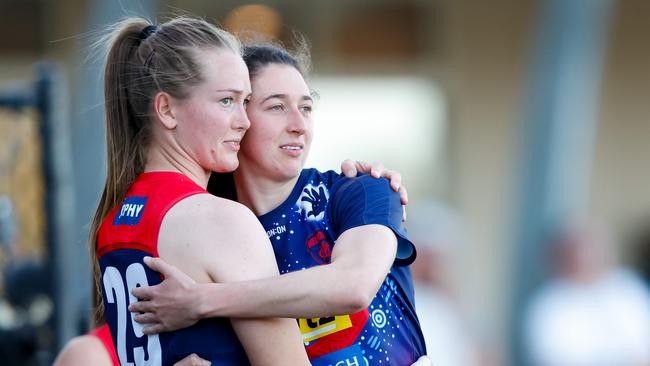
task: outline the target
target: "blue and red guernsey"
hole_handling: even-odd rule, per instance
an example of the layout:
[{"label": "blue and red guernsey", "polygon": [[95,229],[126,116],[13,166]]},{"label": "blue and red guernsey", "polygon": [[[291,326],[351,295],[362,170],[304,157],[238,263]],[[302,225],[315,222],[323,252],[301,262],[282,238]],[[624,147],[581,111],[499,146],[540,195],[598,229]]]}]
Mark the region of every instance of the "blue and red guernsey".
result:
[{"label": "blue and red guernsey", "polygon": [[332,251],[339,236],[348,229],[364,225],[377,224],[388,227],[395,233],[398,243],[397,255],[391,270],[368,308],[355,314],[298,320],[303,339],[312,366],[356,366],[379,365],[397,366],[410,365],[421,356],[426,354],[424,340],[414,306],[414,298],[411,274],[408,265],[415,260],[415,248],[406,235],[402,221],[402,208],[398,194],[392,191],[387,180],[374,178],[364,175],[350,179],[331,171],[322,173],[314,169],[304,169],[289,197],[277,208],[259,217],[272,243],[280,272],[285,273],[330,263]]},{"label": "blue and red guernsey", "polygon": [[111,332],[115,349],[121,365],[171,365],[193,353],[217,365],[246,365],[250,364],[240,343],[228,319],[219,318],[203,320],[188,328],[173,332],[147,336],[143,334],[141,325],[134,321],[132,315],[127,309],[129,304],[138,300],[130,293],[134,287],[155,285],[161,282],[160,274],[149,269],[143,262],[144,256],[158,256],[158,235],[164,215],[178,202],[193,195],[207,193],[204,189],[182,174],[173,172],[150,172],[141,174],[130,188],[122,204],[112,210],[103,221],[98,234],[98,255],[101,271],[105,316]]}]

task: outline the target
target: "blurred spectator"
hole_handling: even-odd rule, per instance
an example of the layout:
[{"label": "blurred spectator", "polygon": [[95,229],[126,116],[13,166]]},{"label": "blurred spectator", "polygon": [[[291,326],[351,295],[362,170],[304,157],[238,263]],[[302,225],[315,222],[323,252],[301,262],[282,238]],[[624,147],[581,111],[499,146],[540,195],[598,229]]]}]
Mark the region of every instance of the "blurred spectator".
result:
[{"label": "blurred spectator", "polygon": [[426,344],[428,356],[433,360],[432,364],[438,366],[475,365],[473,346],[466,323],[457,300],[449,267],[453,252],[461,241],[461,235],[459,219],[451,210],[433,202],[412,203],[407,207],[408,219],[406,223],[410,237],[417,247],[417,259],[411,267],[414,281],[416,307]]},{"label": "blurred spectator", "polygon": [[526,313],[525,324],[526,343],[532,365],[545,366],[605,366],[650,365],[650,294],[638,276],[634,272],[619,265],[613,253],[613,240],[606,230],[592,222],[582,222],[569,224],[560,232],[551,248],[553,276],[531,299]]}]

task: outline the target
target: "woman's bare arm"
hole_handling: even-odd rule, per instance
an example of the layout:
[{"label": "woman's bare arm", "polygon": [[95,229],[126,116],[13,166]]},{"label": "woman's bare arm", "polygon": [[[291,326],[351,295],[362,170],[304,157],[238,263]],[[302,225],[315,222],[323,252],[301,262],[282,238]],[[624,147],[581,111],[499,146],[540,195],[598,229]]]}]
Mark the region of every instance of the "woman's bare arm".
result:
[{"label": "woman's bare arm", "polygon": [[300,318],[305,318],[354,313],[368,306],[388,272],[395,257],[396,247],[396,236],[389,228],[379,225],[366,225],[348,230],[339,237],[333,251],[331,263],[278,276],[233,283],[214,283],[196,284],[180,271],[160,260],[147,259],[146,264],[166,277],[163,283],[155,286],[134,289],[133,294],[141,300],[130,306],[129,310],[146,313],[135,316],[137,322],[147,323],[143,332],[150,334],[187,327],[200,318],[218,317],[265,317],[270,316]]}]

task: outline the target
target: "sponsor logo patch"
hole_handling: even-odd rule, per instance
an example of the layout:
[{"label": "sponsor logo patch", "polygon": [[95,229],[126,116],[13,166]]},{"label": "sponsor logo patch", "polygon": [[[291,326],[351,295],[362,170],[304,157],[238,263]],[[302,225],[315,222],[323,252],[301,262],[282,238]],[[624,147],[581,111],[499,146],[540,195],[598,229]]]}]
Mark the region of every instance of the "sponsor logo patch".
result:
[{"label": "sponsor logo patch", "polygon": [[352,323],[349,315],[344,315],[338,316],[317,318],[299,319],[298,321],[303,340],[303,342],[310,342],[330,334],[352,327]]},{"label": "sponsor logo patch", "polygon": [[126,198],[123,203],[120,209],[117,213],[112,223],[114,226],[121,225],[131,225],[129,226],[137,225],[140,221],[142,217],[146,203],[147,197],[130,196]]}]

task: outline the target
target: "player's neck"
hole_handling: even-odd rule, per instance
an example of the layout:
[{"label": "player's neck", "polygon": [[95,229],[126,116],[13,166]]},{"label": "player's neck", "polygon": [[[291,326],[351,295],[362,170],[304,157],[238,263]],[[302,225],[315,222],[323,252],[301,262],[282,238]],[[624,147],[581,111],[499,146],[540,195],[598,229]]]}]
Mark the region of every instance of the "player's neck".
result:
[{"label": "player's neck", "polygon": [[237,193],[237,200],[246,206],[254,212],[256,216],[260,216],[269,212],[281,205],[290,195],[299,177],[299,176],[294,177],[283,180],[278,180],[270,179],[240,167],[234,174],[235,185]]},{"label": "player's neck", "polygon": [[205,188],[210,175],[210,172],[204,169],[186,155],[181,154],[177,154],[172,150],[163,146],[154,145],[149,150],[147,154],[147,161],[144,168],[144,172],[159,171],[174,171],[183,174],[192,180],[198,185]]}]

